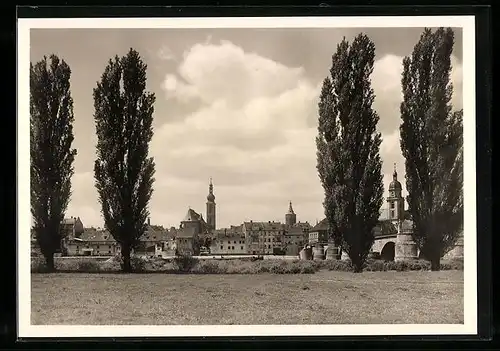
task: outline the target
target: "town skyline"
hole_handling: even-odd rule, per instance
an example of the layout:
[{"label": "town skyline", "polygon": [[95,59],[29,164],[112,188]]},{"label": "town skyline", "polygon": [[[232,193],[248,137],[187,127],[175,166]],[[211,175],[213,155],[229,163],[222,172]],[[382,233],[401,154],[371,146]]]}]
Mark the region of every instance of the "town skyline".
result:
[{"label": "town skyline", "polygon": [[[155,132],[149,154],[155,158],[156,171],[153,196],[149,206],[152,224],[177,227],[189,207],[204,216],[209,177],[213,178],[217,207],[217,227],[227,227],[249,221],[283,221],[291,200],[299,221],[315,224],[323,218],[323,192],[316,170],[316,154],[317,98],[322,81],[328,73],[329,60],[341,38],[345,35],[350,41],[358,32],[364,32],[375,41],[377,57],[371,81],[376,95],[374,106],[380,117],[379,130],[384,138],[381,148],[384,178],[384,198],[396,162],[399,179],[405,189],[404,162],[399,145],[399,116],[401,65],[403,56],[410,54],[423,28],[345,29],[332,28],[291,30],[267,29],[168,30],[96,29],[36,29],[31,32],[31,61],[36,62],[46,55],[57,54],[69,64],[72,70],[71,89],[74,102],[74,146],[78,151],[75,161],[75,174],[72,179],[73,195],[65,216],[80,217],[86,226],[103,227],[93,176],[93,165],[95,158],[95,136],[92,91],[109,59],[116,55],[123,55],[131,47],[137,49],[148,66],[148,90],[156,94],[154,128]],[[454,109],[462,108],[461,75],[462,49],[461,30],[456,30],[456,41],[453,59]]]}]

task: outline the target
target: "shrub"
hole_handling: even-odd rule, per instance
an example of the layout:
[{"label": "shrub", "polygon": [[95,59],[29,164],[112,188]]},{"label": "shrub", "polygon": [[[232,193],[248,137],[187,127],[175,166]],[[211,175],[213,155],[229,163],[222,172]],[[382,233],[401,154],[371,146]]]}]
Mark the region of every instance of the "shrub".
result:
[{"label": "shrub", "polygon": [[177,269],[182,272],[186,273],[189,272],[198,264],[199,260],[195,257],[188,255],[183,255],[179,256],[174,257],[174,263]]},{"label": "shrub", "polygon": [[300,261],[296,263],[295,263],[300,269],[300,273],[303,274],[314,274],[318,269],[315,265],[310,262],[312,261]]},{"label": "shrub", "polygon": [[147,260],[139,256],[131,255],[131,258],[130,256],[132,271],[135,272],[143,272],[146,270],[146,266]]},{"label": "shrub", "polygon": [[193,273],[206,274],[221,274],[225,273],[223,269],[220,264],[221,262],[216,261],[202,260],[191,270]]},{"label": "shrub", "polygon": [[353,268],[350,261],[348,260],[327,260],[321,262],[322,264],[321,268],[325,268],[331,271],[338,271],[349,272],[353,270]]},{"label": "shrub", "polygon": [[388,266],[385,262],[381,260],[377,260],[373,259],[374,260],[367,260],[367,262],[365,264],[364,270],[367,271],[377,272],[380,271],[384,271],[388,270]]},{"label": "shrub", "polygon": [[441,262],[441,270],[463,270],[464,268],[464,263],[463,259],[455,258],[453,259],[451,259],[448,261]]},{"label": "shrub", "polygon": [[48,270],[45,263],[43,259],[37,258],[36,259],[32,258],[31,263],[31,273],[47,273],[48,271]]},{"label": "shrub", "polygon": [[99,272],[101,269],[100,265],[97,262],[89,260],[84,260],[86,261],[78,261],[77,264],[76,270],[79,272]]}]

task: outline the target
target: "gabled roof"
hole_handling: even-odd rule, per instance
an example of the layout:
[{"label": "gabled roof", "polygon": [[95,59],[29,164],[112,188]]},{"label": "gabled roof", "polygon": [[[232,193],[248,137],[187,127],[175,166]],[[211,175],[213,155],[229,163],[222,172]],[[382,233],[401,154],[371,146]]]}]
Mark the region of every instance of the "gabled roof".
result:
[{"label": "gabled roof", "polygon": [[141,237],[140,240],[143,241],[164,241],[168,240],[169,236],[169,232],[166,230],[162,228],[164,227],[153,225],[148,225],[147,229]]},{"label": "gabled roof", "polygon": [[176,236],[178,238],[193,238],[197,233],[197,228],[191,227],[186,227],[188,228],[183,228],[177,231]]},{"label": "gabled roof", "polygon": [[90,241],[109,242],[116,242],[112,235],[106,230],[97,229],[93,228],[85,228],[83,232],[80,237],[81,241]]},{"label": "gabled roof", "polygon": [[198,214],[197,212],[190,208],[189,208],[183,220],[184,221],[190,222],[191,221],[200,221],[204,223],[205,223],[205,220],[204,220],[202,215]]},{"label": "gabled roof", "polygon": [[327,218],[325,218],[322,220],[311,229],[310,228],[310,232],[318,231],[323,230],[328,230],[328,222]]}]

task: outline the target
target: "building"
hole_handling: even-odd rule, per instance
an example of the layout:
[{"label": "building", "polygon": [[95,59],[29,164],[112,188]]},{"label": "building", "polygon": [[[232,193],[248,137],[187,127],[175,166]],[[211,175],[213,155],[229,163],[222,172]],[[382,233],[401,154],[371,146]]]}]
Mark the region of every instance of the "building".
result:
[{"label": "building", "polygon": [[69,256],[112,256],[120,252],[121,247],[107,230],[98,228],[85,228],[82,234],[66,241],[66,254]]},{"label": "building", "polygon": [[198,242],[199,234],[195,227],[186,227],[177,231],[175,239],[176,251],[176,255],[198,255],[200,248]]},{"label": "building", "polygon": [[[78,237],[83,233],[84,229],[83,223],[79,217],[70,217],[62,220],[60,226],[61,233],[61,237],[60,248],[55,252],[58,254],[67,255],[67,242],[73,238]],[[31,235],[31,256],[37,256],[41,255],[41,251],[37,241],[35,229],[32,227],[30,231]]]},{"label": "building", "polygon": [[309,232],[311,229],[311,225],[307,222],[297,222],[297,218],[296,214],[293,209],[292,203],[290,200],[288,212],[285,215],[285,229],[283,239],[283,249],[285,254],[292,256],[298,255],[303,246],[307,243],[308,239]]},{"label": "building", "polygon": [[218,229],[212,232],[212,239],[209,248],[210,254],[217,255],[244,255],[248,253],[245,236],[243,232],[243,225],[237,226],[231,226],[230,228],[226,228]]},{"label": "building", "polygon": [[215,196],[213,192],[213,187],[212,178],[210,178],[209,187],[209,192],[207,196],[206,210],[207,226],[207,231],[211,232],[212,231],[216,229],[216,209]]},{"label": "building", "polygon": [[270,255],[276,253],[280,253],[283,249],[283,243],[286,226],[279,222],[270,221],[266,222],[256,222],[250,221],[243,223],[243,232],[245,236],[247,247],[247,253],[255,255],[256,254]]},{"label": "building", "polygon": [[199,214],[191,208],[189,208],[183,220],[180,225],[179,230],[175,230],[175,245],[177,254],[184,255],[195,255],[199,254],[200,248],[202,245],[202,241],[208,234],[209,227],[203,218],[203,216]]},{"label": "building", "polygon": [[165,243],[169,241],[169,232],[161,226],[157,225],[150,225],[150,219],[148,218],[146,230],[139,240],[139,244],[134,252],[140,255],[155,256],[161,256],[165,246]]},{"label": "building", "polygon": [[308,233],[308,229],[301,226],[294,225],[296,226],[291,226],[286,229],[284,236],[284,246],[285,254],[290,256],[294,256],[298,255],[301,249],[303,248],[307,241]]},{"label": "building", "polygon": [[327,245],[329,240],[328,229],[328,222],[326,218],[317,223],[312,229],[311,228],[308,234],[308,241],[309,245]]},{"label": "building", "polygon": [[69,238],[79,237],[84,231],[84,226],[80,218],[81,217],[71,217],[69,218],[65,218],[61,223],[61,229],[64,234],[65,237],[71,237]]}]

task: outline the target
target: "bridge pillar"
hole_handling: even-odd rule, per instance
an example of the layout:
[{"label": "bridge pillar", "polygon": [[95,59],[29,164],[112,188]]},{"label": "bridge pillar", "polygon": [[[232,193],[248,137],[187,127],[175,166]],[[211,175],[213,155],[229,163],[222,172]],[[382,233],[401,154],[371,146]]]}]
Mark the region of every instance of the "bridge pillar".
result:
[{"label": "bridge pillar", "polygon": [[326,252],[326,260],[337,260],[340,248],[335,246],[333,243],[329,243]]},{"label": "bridge pillar", "polygon": [[411,226],[406,223],[399,224],[398,234],[396,238],[395,251],[395,261],[418,259],[418,251],[417,246],[412,237],[412,230]]}]

